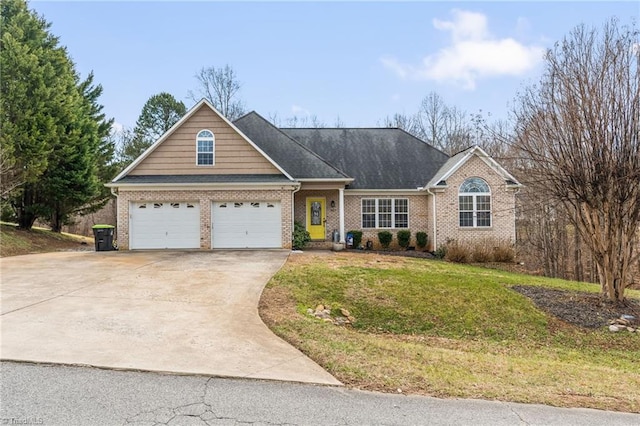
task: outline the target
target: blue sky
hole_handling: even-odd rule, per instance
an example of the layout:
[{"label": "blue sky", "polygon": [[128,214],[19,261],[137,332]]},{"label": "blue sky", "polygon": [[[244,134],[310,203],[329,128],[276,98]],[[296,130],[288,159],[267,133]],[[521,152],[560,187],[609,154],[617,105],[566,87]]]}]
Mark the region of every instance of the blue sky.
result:
[{"label": "blue sky", "polygon": [[598,26],[614,15],[626,24],[640,16],[640,2],[620,2],[227,2],[65,2],[33,1],[28,5],[52,24],[51,30],[67,48],[83,78],[93,69],[96,81],[105,88],[101,100],[107,115],[123,126],[133,127],[143,105],[150,96],[165,91],[191,106],[187,93],[196,88],[195,74],[201,67],[232,65],[242,84],[241,97],[249,110],[254,110],[266,117],[276,114],[281,120],[293,116],[315,115],[328,125],[334,125],[337,116],[347,126],[360,127],[377,126],[384,117],[399,113],[411,114],[417,111],[423,98],[431,91],[437,92],[448,104],[469,112],[488,111],[493,117],[504,118],[519,89],[538,80],[542,70],[542,53],[579,24]]}]

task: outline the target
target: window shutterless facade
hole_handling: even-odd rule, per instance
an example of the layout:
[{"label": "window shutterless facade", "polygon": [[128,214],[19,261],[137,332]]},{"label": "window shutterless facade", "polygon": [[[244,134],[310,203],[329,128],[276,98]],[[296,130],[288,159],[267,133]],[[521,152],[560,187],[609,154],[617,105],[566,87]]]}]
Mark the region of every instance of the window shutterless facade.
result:
[{"label": "window shutterless facade", "polygon": [[210,166],[215,165],[215,139],[214,135],[211,131],[207,130],[201,130],[197,135],[196,139],[197,165]]},{"label": "window shutterless facade", "polygon": [[475,177],[465,180],[459,189],[459,227],[471,227],[475,228],[486,227],[491,227],[491,197],[490,188],[486,182],[480,178]]},{"label": "window shutterless facade", "polygon": [[408,220],[408,199],[377,198],[379,199],[361,199],[362,228],[408,228],[409,225]]}]

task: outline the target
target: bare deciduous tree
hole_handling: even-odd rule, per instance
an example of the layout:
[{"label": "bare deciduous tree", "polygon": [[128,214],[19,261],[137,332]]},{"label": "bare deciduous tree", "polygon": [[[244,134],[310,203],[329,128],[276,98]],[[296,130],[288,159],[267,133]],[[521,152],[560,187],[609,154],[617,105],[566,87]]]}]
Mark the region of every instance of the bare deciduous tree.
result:
[{"label": "bare deciduous tree", "polygon": [[417,115],[410,115],[404,114],[396,113],[392,116],[387,116],[382,120],[378,122],[380,126],[390,128],[397,128],[402,129],[415,136],[423,138],[422,130],[419,125],[417,119]]},{"label": "bare deciduous tree", "polygon": [[449,121],[451,108],[445,104],[444,100],[435,92],[430,92],[423,100],[419,111],[415,118],[416,124],[425,140],[435,147],[445,150],[450,133],[450,125]]},{"label": "bare deciduous tree", "polygon": [[195,77],[198,82],[198,86],[197,91],[188,91],[188,97],[195,102],[199,101],[203,98],[207,99],[214,107],[228,119],[232,121],[242,116],[245,112],[245,108],[243,102],[238,97],[241,85],[237,78],[235,71],[228,64],[221,68],[216,68],[212,66],[207,68],[203,67]]},{"label": "bare deciduous tree", "polygon": [[637,240],[640,223],[640,52],[637,33],[636,29],[620,28],[616,20],[611,20],[599,30],[579,26],[547,53],[545,72],[539,85],[530,87],[520,95],[515,112],[516,120],[517,146],[525,159],[533,165],[526,170],[527,179],[524,183],[535,187],[563,205],[569,213],[567,217],[581,236],[585,246],[592,254],[596,263],[602,294],[611,301],[624,301],[625,288],[632,282],[631,271],[638,254]]}]

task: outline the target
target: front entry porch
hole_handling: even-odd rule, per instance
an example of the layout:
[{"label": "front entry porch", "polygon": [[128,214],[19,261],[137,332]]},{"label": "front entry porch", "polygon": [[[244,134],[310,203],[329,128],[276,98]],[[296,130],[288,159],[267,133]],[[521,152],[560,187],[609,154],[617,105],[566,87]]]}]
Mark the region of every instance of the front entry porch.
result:
[{"label": "front entry porch", "polygon": [[303,184],[300,190],[294,194],[294,221],[304,224],[305,228],[309,233],[312,240],[307,247],[328,249],[332,247],[334,231],[339,232],[339,242],[345,243],[344,208],[344,183],[337,188],[337,185]]}]

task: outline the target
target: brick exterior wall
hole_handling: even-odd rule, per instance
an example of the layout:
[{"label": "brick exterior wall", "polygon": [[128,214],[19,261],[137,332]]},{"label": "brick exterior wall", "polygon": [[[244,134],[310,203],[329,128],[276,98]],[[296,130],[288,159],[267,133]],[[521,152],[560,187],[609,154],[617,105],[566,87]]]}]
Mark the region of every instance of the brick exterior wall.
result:
[{"label": "brick exterior wall", "polygon": [[[391,248],[398,248],[396,235],[398,230],[407,229],[411,231],[411,245],[415,245],[415,236],[416,232],[425,232],[430,235],[429,221],[430,213],[428,199],[427,193],[422,193],[415,195],[350,195],[345,191],[345,233],[354,230],[359,230],[363,231],[362,244],[366,244],[367,240],[371,240],[374,244],[374,248],[379,248],[378,233],[383,230],[389,230],[394,236]],[[362,225],[361,200],[364,198],[397,198],[408,199],[409,221],[409,228],[384,229],[362,229]]]},{"label": "brick exterior wall", "polygon": [[[421,231],[429,235],[428,249],[434,250],[449,240],[467,241],[471,242],[486,239],[496,239],[515,242],[515,191],[507,187],[503,178],[475,155],[447,179],[448,188],[436,193],[437,247],[433,246],[433,221],[431,196],[425,192],[412,195],[354,195],[345,190],[345,233],[351,230],[363,230],[363,245],[370,239],[374,244],[374,248],[379,248],[378,233],[381,229],[361,229],[361,199],[366,198],[403,198],[409,201],[409,229],[412,234],[411,245],[415,245],[415,233]],[[306,224],[306,197],[324,197],[326,201],[326,230],[325,241],[315,242],[309,246],[330,249],[333,229],[339,229],[339,191],[318,189],[297,191],[294,197],[294,219],[292,216],[291,189],[265,190],[230,190],[120,191],[118,198],[117,238],[120,249],[127,250],[129,245],[129,202],[188,202],[198,202],[200,207],[201,226],[200,231],[201,237],[200,246],[203,250],[211,248],[211,204],[215,201],[280,201],[282,214],[282,248],[291,249],[292,220]],[[469,177],[482,177],[491,188],[492,226],[488,228],[460,228],[458,220],[458,191],[461,184]],[[397,233],[398,229],[389,229],[394,236],[392,248],[397,248]],[[331,201],[335,201],[336,206],[331,209]]]},{"label": "brick exterior wall", "polygon": [[[443,192],[436,192],[437,238],[436,246],[440,246],[448,240],[471,242],[487,239],[494,239],[515,242],[515,190],[507,187],[504,179],[477,156],[473,156],[451,176],[447,180],[447,187]],[[458,201],[459,187],[469,177],[480,177],[488,183],[491,191],[491,202],[492,226],[487,228],[468,228],[459,226]]]},{"label": "brick exterior wall", "polygon": [[213,201],[277,201],[281,202],[282,224],[282,248],[290,249],[292,237],[291,190],[284,189],[278,190],[238,190],[202,190],[148,191],[120,191],[118,197],[117,238],[119,249],[124,250],[129,250],[129,207],[131,202],[152,202],[156,201],[165,202],[198,202],[200,207],[200,249],[211,249],[211,206]]}]

